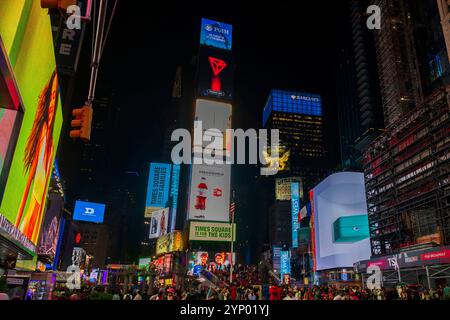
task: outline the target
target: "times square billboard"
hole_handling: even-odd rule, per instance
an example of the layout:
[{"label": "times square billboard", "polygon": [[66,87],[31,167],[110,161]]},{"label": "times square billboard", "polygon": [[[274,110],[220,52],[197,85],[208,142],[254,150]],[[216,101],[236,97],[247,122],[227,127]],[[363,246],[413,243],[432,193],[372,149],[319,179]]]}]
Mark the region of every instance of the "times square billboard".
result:
[{"label": "times square billboard", "polygon": [[318,271],[339,268],[352,268],[356,262],[369,259],[371,254],[366,196],[363,173],[349,172],[342,172],[331,175],[310,191],[312,222],[311,234],[314,269]]},{"label": "times square billboard", "polygon": [[145,217],[150,219],[152,212],[166,208],[168,203],[170,190],[170,182],[172,166],[171,164],[161,163],[150,163],[149,175],[145,211]]},{"label": "times square billboard", "polygon": [[200,40],[200,44],[203,46],[213,47],[224,50],[232,50],[232,33],[233,29],[232,25],[217,21],[205,18],[202,18],[201,27]]},{"label": "times square billboard", "polygon": [[223,51],[211,48],[206,48],[202,47],[200,51],[198,59],[198,76],[197,80],[198,96],[201,97],[209,97],[224,100],[232,100],[233,96],[233,70],[234,68],[232,56],[230,52]]},{"label": "times square billboard", "polygon": [[[48,188],[63,121],[58,79],[50,20],[47,10],[41,8],[39,1],[31,1],[24,7],[23,1],[1,0],[0,5],[1,16],[0,23],[0,84],[0,118],[0,234],[27,251],[31,256],[35,253],[44,219]],[[21,48],[26,48],[26,54],[19,53]],[[3,89],[6,85],[7,93]],[[45,101],[42,97],[48,97]]]},{"label": "times square billboard", "polygon": [[227,222],[229,221],[231,171],[231,165],[223,164],[219,165],[193,164],[191,167],[191,179],[189,205],[189,219],[192,220]]}]

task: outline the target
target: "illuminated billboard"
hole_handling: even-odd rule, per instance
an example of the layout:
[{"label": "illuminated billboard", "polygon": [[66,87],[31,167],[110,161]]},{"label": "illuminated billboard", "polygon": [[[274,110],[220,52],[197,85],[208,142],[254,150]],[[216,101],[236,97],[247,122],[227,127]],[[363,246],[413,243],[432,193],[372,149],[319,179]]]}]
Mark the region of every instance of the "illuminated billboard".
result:
[{"label": "illuminated billboard", "polygon": [[221,49],[228,50],[232,50],[232,25],[217,21],[208,19],[206,18],[202,18],[201,26],[200,43],[201,45],[206,46],[215,47]]},{"label": "illuminated billboard", "polygon": [[299,195],[300,199],[303,199],[303,194],[302,179],[299,177],[291,177],[289,178],[276,178],[275,181],[275,190],[276,200],[281,201],[291,201],[291,186],[292,182],[298,182],[299,184]]},{"label": "illuminated billboard", "polygon": [[189,231],[189,241],[201,241],[224,242],[228,242],[235,241],[236,237],[236,226],[237,225],[233,224],[233,230],[231,223],[205,222],[195,221],[191,221]]},{"label": "illuminated billboard", "polygon": [[228,269],[232,263],[236,261],[236,257],[235,253],[225,252],[203,251],[195,251],[190,254],[187,267],[188,271],[188,275],[192,275],[199,276],[201,271],[204,270],[214,272],[218,270],[222,271]]},{"label": "illuminated billboard", "polygon": [[170,186],[170,180],[172,164],[156,163],[151,163],[149,171],[149,177],[146,202],[145,215],[146,219],[150,217],[153,211],[159,210],[167,207],[169,198]]},{"label": "illuminated billboard", "polygon": [[200,141],[194,141],[194,147],[200,147],[207,148],[211,142],[215,141],[216,137],[219,137],[219,133],[211,133],[211,130],[207,135],[206,131],[213,129],[219,130],[222,136],[223,140],[222,144],[224,149],[230,150],[231,146],[230,139],[227,140],[226,130],[232,128],[232,105],[225,103],[202,99],[197,99],[196,103],[195,116],[194,120],[196,121],[194,129],[202,130],[203,138],[200,145]]},{"label": "illuminated billboard", "polygon": [[176,252],[183,251],[183,241],[182,232],[180,231],[175,231],[168,234],[162,236],[158,238],[156,245],[156,255],[158,256],[163,254]]},{"label": "illuminated billboard", "polygon": [[358,261],[369,259],[371,254],[370,240],[368,230],[368,222],[366,196],[363,173],[343,172],[331,175],[314,188],[310,193],[312,221],[312,239],[314,270],[323,270],[337,268],[350,268]]},{"label": "illuminated billboard", "polygon": [[[33,244],[37,244],[43,219],[47,192],[62,125],[61,103],[59,97],[59,89],[53,45],[52,32],[48,10],[42,9],[39,1],[27,1],[27,6],[21,1],[0,1],[0,36],[14,72],[14,76],[23,105],[23,119],[17,138],[14,153],[10,167],[4,192],[0,207],[0,215],[10,221],[21,234],[10,230],[6,232],[10,234],[14,233],[14,239],[18,240],[23,236],[30,240]],[[1,128],[10,127],[6,122],[11,122],[11,117],[3,112]],[[21,245],[25,245],[24,241],[19,241]]]},{"label": "illuminated billboard", "polygon": [[105,204],[91,203],[93,202],[76,201],[73,216],[73,220],[78,221],[98,223],[102,223],[104,219],[105,208],[106,208]]},{"label": "illuminated billboard", "polygon": [[231,100],[233,97],[233,62],[229,53],[218,50],[202,48],[199,53],[198,70],[198,95],[204,97],[211,97],[220,99]]},{"label": "illuminated billboard", "polygon": [[291,273],[291,269],[290,252],[288,251],[281,251],[280,254],[280,275],[284,282],[284,280],[286,275],[290,275]]},{"label": "illuminated billboard", "polygon": [[180,165],[174,164],[172,167],[171,185],[170,190],[170,197],[171,201],[170,214],[171,219],[170,224],[170,230],[173,231],[175,230],[177,213],[177,206],[178,202],[180,171]]},{"label": "illuminated billboard", "polygon": [[298,248],[298,231],[300,228],[299,218],[300,206],[300,183],[298,182],[292,182],[291,185],[291,224],[292,244],[292,248]]},{"label": "illuminated billboard", "polygon": [[300,114],[312,116],[322,116],[322,100],[321,96],[317,94],[273,89],[270,94],[263,111],[263,126],[264,128],[272,112],[280,112],[294,114]]},{"label": "illuminated billboard", "polygon": [[167,234],[168,230],[167,231],[168,226],[169,214],[169,208],[164,208],[166,209],[157,210],[153,212],[152,211],[151,217],[149,235],[149,239],[159,238],[160,237]]},{"label": "illuminated billboard", "polygon": [[52,258],[55,257],[56,250],[57,248],[61,214],[64,207],[64,198],[59,194],[55,194],[53,193],[49,195],[49,204],[46,210],[45,215],[44,221],[38,245],[38,254],[40,255],[47,256]]},{"label": "illuminated billboard", "polygon": [[194,220],[216,221],[229,222],[230,191],[231,173],[231,165],[208,165],[204,164],[198,165],[191,165],[191,178],[189,208],[189,219]]}]

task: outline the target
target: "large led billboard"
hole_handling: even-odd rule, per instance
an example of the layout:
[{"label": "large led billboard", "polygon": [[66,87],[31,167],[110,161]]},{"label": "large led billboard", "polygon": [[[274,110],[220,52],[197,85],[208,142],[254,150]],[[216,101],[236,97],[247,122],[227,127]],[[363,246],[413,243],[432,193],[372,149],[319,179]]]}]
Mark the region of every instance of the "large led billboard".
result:
[{"label": "large led billboard", "polygon": [[284,275],[290,275],[291,273],[291,269],[290,252],[288,251],[281,251],[280,254],[280,275],[282,279],[286,276]]},{"label": "large led billboard", "polygon": [[194,220],[216,221],[229,222],[230,189],[231,175],[231,165],[208,165],[204,164],[198,165],[195,164],[191,166],[191,178],[189,206],[189,219]]},{"label": "large led billboard", "polygon": [[178,196],[179,192],[180,169],[180,165],[173,164],[172,169],[171,183],[170,192],[170,197],[171,201],[170,214],[171,219],[170,224],[170,230],[173,231],[175,230],[177,213]]},{"label": "large led billboard", "polygon": [[158,210],[162,209],[167,207],[169,198],[170,188],[170,183],[171,171],[172,165],[163,163],[150,163],[149,176],[146,201],[145,216],[147,218],[151,217],[152,212]]},{"label": "large led billboard", "polygon": [[206,18],[202,18],[201,26],[200,43],[201,45],[206,46],[215,47],[221,49],[228,50],[232,50],[232,25],[217,21],[208,19]]},{"label": "large led billboard", "polygon": [[363,173],[343,172],[331,175],[314,188],[310,193],[312,221],[313,261],[315,270],[323,270],[337,268],[352,268],[355,262],[371,258],[371,250],[368,229],[367,205]]},{"label": "large led billboard", "polygon": [[[231,146],[231,142],[226,133],[226,130],[232,128],[232,105],[225,103],[202,99],[197,99],[195,113],[195,124],[194,129],[201,130],[203,138],[201,141],[194,141],[194,147],[198,147],[207,148],[211,143],[220,138],[220,133],[223,140],[222,145],[224,150],[230,150]],[[214,133],[209,129],[216,129]]]},{"label": "large led billboard", "polygon": [[50,193],[49,196],[49,200],[45,215],[44,221],[38,245],[38,254],[44,256],[50,257],[51,258],[55,257],[58,241],[61,214],[64,207],[64,198],[60,194],[56,193]]},{"label": "large led billboard", "polygon": [[152,212],[151,217],[149,235],[149,239],[155,239],[167,234],[168,230],[169,212],[169,208],[166,208]]},{"label": "large led billboard", "polygon": [[298,248],[298,231],[300,228],[299,218],[300,206],[300,183],[298,182],[292,182],[291,185],[291,224],[292,244],[292,248]]},{"label": "large led billboard", "polygon": [[187,267],[188,271],[188,275],[192,275],[199,276],[201,271],[205,270],[213,272],[217,270],[221,270],[222,271],[228,269],[236,260],[236,253],[225,252],[203,251],[193,251],[188,259],[188,265]]},{"label": "large led billboard", "polygon": [[303,188],[302,179],[299,177],[290,177],[288,178],[276,178],[275,181],[275,192],[276,200],[281,201],[291,201],[291,186],[292,182],[298,182],[299,184],[299,195],[300,199],[303,199]]},{"label": "large led billboard", "polygon": [[102,223],[104,219],[105,208],[107,207],[103,204],[81,201],[76,201],[73,216],[73,221],[78,221],[98,223]]},{"label": "large led billboard", "polygon": [[191,241],[228,242],[235,241],[236,237],[236,226],[237,225],[233,224],[233,229],[231,223],[204,222],[197,221],[191,221],[189,229],[189,240]]},{"label": "large led billboard", "polygon": [[[39,1],[10,1],[0,1],[0,35],[11,64],[24,109],[22,123],[18,135],[4,193],[0,207],[0,216],[6,217],[21,233],[25,237],[33,243],[37,244],[43,219],[47,192],[55,155],[58,145],[62,122],[61,106],[51,27],[48,10],[42,9]],[[21,236],[14,232],[14,239],[19,240]],[[3,118],[2,121],[10,121]],[[24,241],[18,241],[23,245]]]},{"label": "large led billboard", "polygon": [[197,88],[198,86],[198,95],[204,97],[211,97],[220,99],[231,100],[233,97],[233,62],[231,56],[228,52],[223,52],[214,49],[202,48],[199,54]]}]

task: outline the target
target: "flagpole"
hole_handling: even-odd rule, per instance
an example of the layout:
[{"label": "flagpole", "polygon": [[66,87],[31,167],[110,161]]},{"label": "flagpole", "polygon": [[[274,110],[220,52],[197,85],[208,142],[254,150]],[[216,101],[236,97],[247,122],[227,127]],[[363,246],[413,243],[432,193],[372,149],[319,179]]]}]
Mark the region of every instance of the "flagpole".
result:
[{"label": "flagpole", "polygon": [[[233,269],[234,263],[233,259],[234,241],[234,216],[235,208],[233,208],[233,209],[231,212],[231,253],[230,262],[231,260],[230,267],[230,285],[232,284],[233,280]],[[232,203],[234,207],[235,205],[234,201],[235,197],[235,192],[233,189],[233,192]]]}]

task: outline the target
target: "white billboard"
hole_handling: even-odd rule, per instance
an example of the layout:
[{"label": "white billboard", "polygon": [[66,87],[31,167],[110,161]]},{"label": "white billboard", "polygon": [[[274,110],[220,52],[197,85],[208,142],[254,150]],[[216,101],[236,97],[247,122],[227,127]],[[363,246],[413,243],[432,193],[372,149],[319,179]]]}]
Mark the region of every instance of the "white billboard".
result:
[{"label": "white billboard", "polygon": [[367,206],[363,173],[344,172],[331,175],[314,188],[310,194],[311,198],[312,224],[313,223],[312,233],[314,265],[316,271],[338,268],[352,268],[355,262],[370,259],[371,251],[367,213]]},{"label": "white billboard", "polygon": [[149,239],[159,238],[159,237],[164,235],[167,234],[168,223],[169,217],[169,208],[164,208],[166,209],[163,209],[152,212],[151,217],[150,227],[149,234]]},{"label": "white billboard", "polygon": [[229,218],[231,166],[226,164],[220,165],[191,165],[191,180],[189,206],[189,220],[198,220],[228,222]]},{"label": "white billboard", "polygon": [[[205,148],[215,139],[221,134],[224,139],[223,146],[225,150],[228,144],[226,133],[226,129],[231,129],[232,123],[232,105],[230,104],[201,99],[196,99],[195,122],[194,131],[200,129],[200,121],[201,123],[201,132],[204,137],[203,141],[197,140],[194,139],[194,147],[201,147]],[[212,133],[210,130],[209,134],[205,132],[211,129],[217,129],[217,133]],[[208,135],[211,137],[208,142]]]}]

